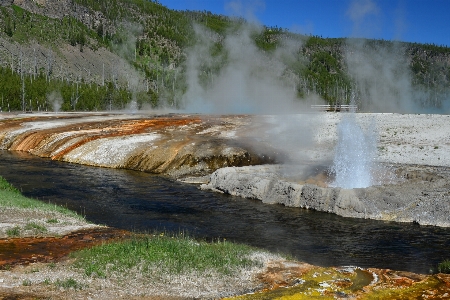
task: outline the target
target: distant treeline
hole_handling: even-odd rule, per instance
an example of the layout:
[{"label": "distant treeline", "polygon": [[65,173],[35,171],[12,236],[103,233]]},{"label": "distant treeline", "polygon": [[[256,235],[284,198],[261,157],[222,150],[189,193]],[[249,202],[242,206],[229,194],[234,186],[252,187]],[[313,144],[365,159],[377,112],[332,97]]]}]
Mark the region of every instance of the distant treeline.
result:
[{"label": "distant treeline", "polygon": [[22,76],[14,72],[9,68],[0,68],[0,95],[1,99],[0,106],[1,111],[78,111],[116,110],[147,107],[148,108],[155,107],[157,103],[155,96],[150,93],[140,92],[133,92],[124,88],[117,87],[111,82],[106,82],[104,86],[93,84],[89,84],[82,82],[72,82],[50,79],[41,73],[35,76],[31,75],[26,75]]},{"label": "distant treeline", "polygon": [[[245,20],[218,15],[205,11],[175,11],[162,6],[158,1],[136,0],[74,0],[70,10],[70,14],[59,19],[32,13],[16,5],[0,8],[0,36],[12,42],[24,45],[35,42],[61,55],[59,48],[63,43],[78,47],[78,51],[83,52],[87,47],[95,51],[101,47],[105,47],[128,61],[142,77],[143,83],[139,89],[125,84],[120,85],[114,80],[94,81],[93,76],[54,76],[46,66],[35,66],[33,72],[26,72],[16,66],[11,66],[4,62],[11,60],[11,54],[1,57],[0,82],[1,110],[51,110],[56,108],[67,111],[76,110],[94,110],[124,109],[133,102],[139,107],[179,106],[187,87],[186,59],[189,49],[198,41],[193,24],[199,24],[210,31],[210,49],[211,57],[219,58],[215,64],[203,64],[200,74],[205,85],[221,72],[227,63],[227,53],[223,43],[226,35],[237,32],[246,24]],[[262,27],[253,32],[252,37],[257,48],[271,59],[280,59],[287,68],[279,75],[296,90],[299,99],[315,94],[330,104],[347,104],[351,101],[363,97],[365,92],[349,69],[346,56],[352,49],[350,40],[299,35],[278,27]],[[424,92],[421,104],[438,107],[449,92],[450,80],[450,48],[436,45],[394,42],[379,40],[363,40],[363,50],[375,51],[382,49],[392,50],[405,58],[412,85]],[[294,41],[297,47],[292,56],[276,55],[277,51]],[[89,70],[89,74],[99,74],[100,70]]]}]

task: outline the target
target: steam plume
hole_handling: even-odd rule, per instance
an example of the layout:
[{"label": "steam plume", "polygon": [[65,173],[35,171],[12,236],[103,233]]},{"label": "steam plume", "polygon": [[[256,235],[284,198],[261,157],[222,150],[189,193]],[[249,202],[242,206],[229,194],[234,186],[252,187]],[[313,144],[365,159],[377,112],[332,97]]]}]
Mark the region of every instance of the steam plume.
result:
[{"label": "steam plume", "polygon": [[349,74],[356,85],[357,101],[361,108],[370,112],[399,112],[406,113],[416,112],[421,109],[414,100],[414,89],[412,85],[411,73],[404,49],[401,44],[395,43],[389,43],[369,44],[369,41],[361,39],[349,39],[347,42],[346,60]]},{"label": "steam plume", "polygon": [[59,91],[54,91],[48,94],[47,95],[47,102],[50,103],[51,107],[52,107],[54,112],[56,112],[60,111],[62,103],[63,103],[63,99]]},{"label": "steam plume", "polygon": [[[314,146],[315,129],[319,126],[319,118],[310,111],[304,113],[307,105],[312,101],[319,103],[323,101],[316,95],[311,95],[310,99],[298,99],[297,94],[298,75],[293,74],[287,66],[291,62],[298,62],[298,51],[301,46],[301,40],[288,40],[278,45],[276,50],[272,52],[264,52],[257,47],[254,42],[254,36],[260,34],[264,28],[254,23],[245,23],[238,29],[230,32],[223,38],[215,33],[201,26],[195,26],[197,40],[195,45],[188,54],[186,67],[188,88],[182,100],[186,111],[199,113],[216,114],[250,114],[265,115],[252,118],[253,122],[240,137],[245,144],[254,143],[253,148],[275,153],[277,162],[287,163],[281,170],[284,176],[304,177],[306,172],[315,172],[314,166],[304,166],[305,161],[311,160],[307,152]],[[219,43],[224,50],[218,55],[210,55]]]},{"label": "steam plume", "polygon": [[[261,33],[262,28],[255,24],[243,24],[239,30],[230,33],[220,42],[220,37],[200,26],[195,26],[195,31],[198,38],[196,45],[188,54],[187,65],[188,90],[182,99],[186,110],[190,112],[215,113],[255,113],[259,114],[288,113],[301,112],[301,106],[296,96],[295,85],[289,84],[284,75],[287,68],[279,59],[261,51],[254,43],[252,35]],[[224,50],[223,54],[213,57],[211,53],[214,43],[222,43]],[[277,52],[289,52],[285,49]],[[214,73],[213,69],[220,69]]]}]

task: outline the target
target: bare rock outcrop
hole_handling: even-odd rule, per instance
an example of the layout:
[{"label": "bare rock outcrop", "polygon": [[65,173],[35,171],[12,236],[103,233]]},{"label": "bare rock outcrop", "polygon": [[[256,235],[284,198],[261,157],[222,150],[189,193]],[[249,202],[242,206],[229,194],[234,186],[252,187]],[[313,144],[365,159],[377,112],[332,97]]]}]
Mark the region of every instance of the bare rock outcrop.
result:
[{"label": "bare rock outcrop", "polygon": [[322,187],[312,184],[290,181],[282,177],[279,166],[267,165],[265,166],[230,167],[220,169],[211,174],[209,183],[203,184],[200,188],[218,191],[241,197],[256,199],[269,204],[281,204],[291,207],[297,207],[336,214],[340,216],[402,222],[413,222],[423,225],[430,225],[450,227],[450,204],[448,200],[450,193],[450,169],[442,167],[430,167],[406,166],[399,168],[397,173],[404,179],[394,184],[381,185],[355,189],[344,189],[336,187]]}]

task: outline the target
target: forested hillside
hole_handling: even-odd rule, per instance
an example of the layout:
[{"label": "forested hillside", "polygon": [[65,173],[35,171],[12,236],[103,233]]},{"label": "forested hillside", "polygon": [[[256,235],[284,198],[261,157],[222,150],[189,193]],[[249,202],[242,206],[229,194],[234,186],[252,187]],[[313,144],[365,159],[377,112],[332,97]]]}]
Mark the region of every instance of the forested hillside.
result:
[{"label": "forested hillside", "polygon": [[[237,59],[242,64],[252,60],[253,52],[260,58],[246,69],[245,77],[263,74],[279,86],[295,93],[296,101],[313,102],[322,99],[331,104],[356,103],[362,111],[416,111],[422,108],[443,112],[449,112],[450,48],[436,45],[427,45],[377,40],[335,39],[295,34],[281,28],[257,26],[242,19],[230,18],[205,12],[173,11],[155,1],[139,0],[12,0],[0,2],[0,106],[2,110],[30,111],[45,110],[95,110],[153,108],[164,107],[183,108],[193,93],[192,76],[196,77],[197,89],[212,89]],[[236,57],[247,52],[251,53],[244,57]]]}]

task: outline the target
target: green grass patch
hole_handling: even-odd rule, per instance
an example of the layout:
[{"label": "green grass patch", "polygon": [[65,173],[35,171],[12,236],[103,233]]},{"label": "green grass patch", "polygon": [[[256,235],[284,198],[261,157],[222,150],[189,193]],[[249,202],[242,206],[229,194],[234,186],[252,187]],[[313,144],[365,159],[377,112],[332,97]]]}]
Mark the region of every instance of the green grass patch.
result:
[{"label": "green grass patch", "polygon": [[46,227],[41,225],[34,222],[30,222],[26,224],[24,228],[26,230],[32,230],[38,233],[43,233],[47,232],[47,228]]},{"label": "green grass patch", "polygon": [[3,191],[8,191],[12,192],[19,193],[19,190],[18,190],[14,187],[2,177],[0,177],[0,190]]},{"label": "green grass patch", "polygon": [[19,226],[15,226],[15,227],[7,229],[6,232],[7,236],[10,237],[15,237],[20,236],[20,228]]},{"label": "green grass patch", "polygon": [[113,274],[126,275],[131,269],[138,268],[140,273],[145,274],[154,278],[160,272],[165,272],[158,275],[186,274],[195,271],[199,272],[214,271],[224,275],[232,275],[237,269],[254,266],[259,263],[249,259],[249,255],[256,250],[249,246],[220,241],[210,243],[193,239],[182,234],[175,236],[167,236],[163,234],[147,235],[137,235],[128,240],[106,244],[72,253],[75,260],[74,266],[83,269],[86,275],[91,276],[108,277]]},{"label": "green grass patch", "polygon": [[78,218],[83,219],[83,217],[72,211],[66,208],[56,205],[50,204],[26,197],[21,194],[21,192],[9,183],[2,177],[0,177],[0,207],[11,207],[29,209],[36,209],[51,212],[57,212],[74,217]]},{"label": "green grass patch", "polygon": [[83,285],[80,283],[78,283],[75,279],[71,278],[66,278],[68,279],[62,280],[58,279],[55,283],[56,286],[60,288],[69,289],[79,290],[83,289]]},{"label": "green grass patch", "polygon": [[438,264],[438,272],[441,273],[450,274],[450,259],[448,259]]},{"label": "green grass patch", "polygon": [[31,280],[27,279],[24,279],[22,283],[23,286],[31,286],[32,283]]},{"label": "green grass patch", "polygon": [[51,269],[52,270],[56,269],[57,266],[55,262],[49,262],[51,263],[47,264],[47,267]]}]

